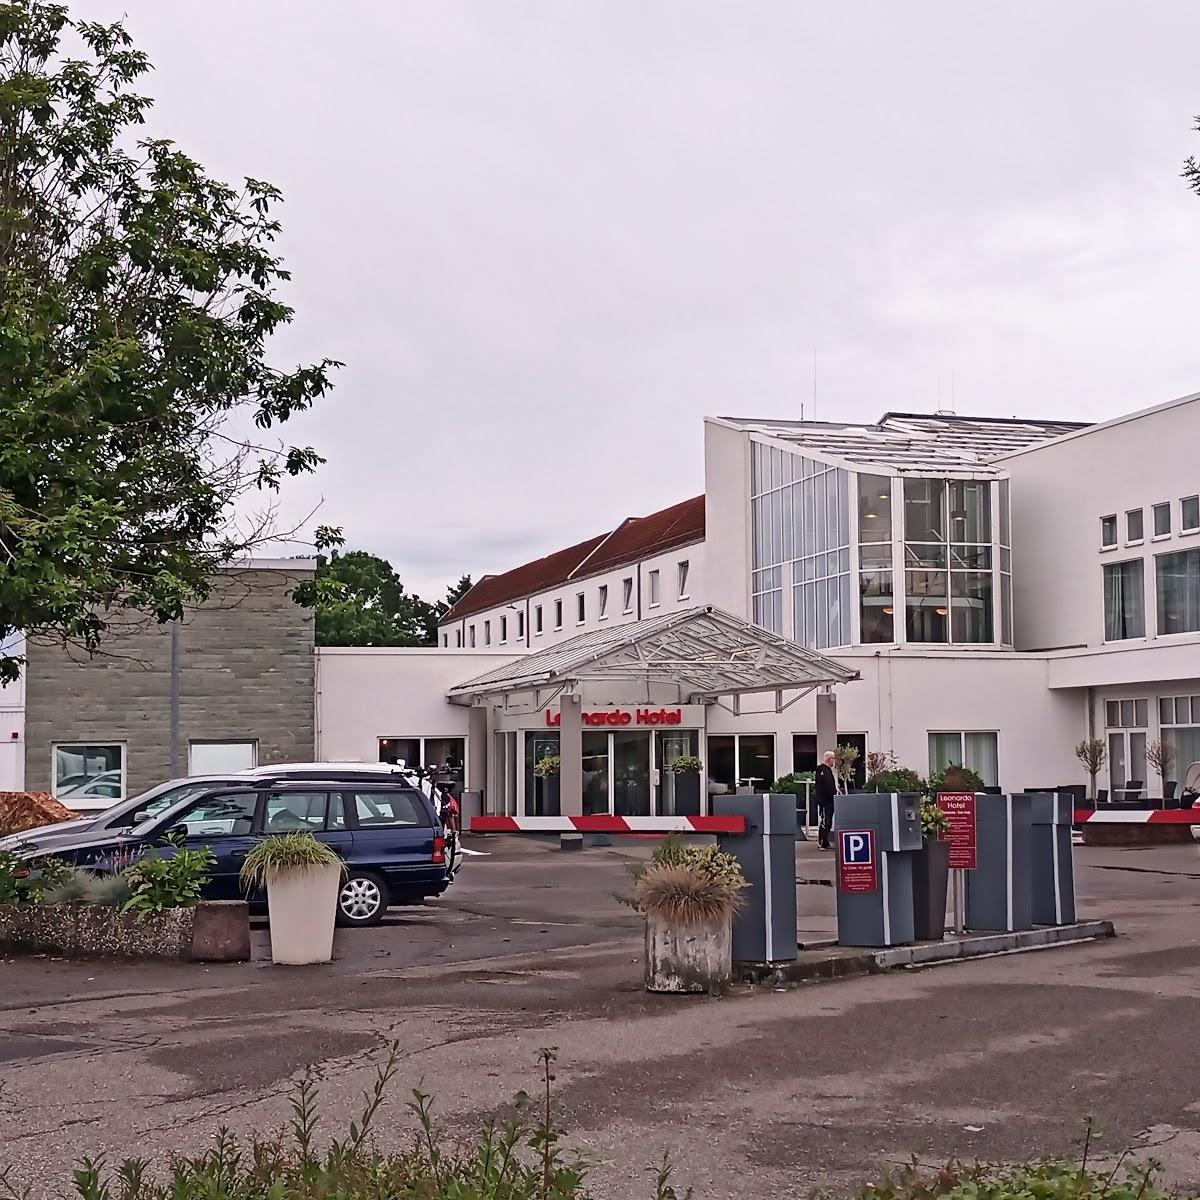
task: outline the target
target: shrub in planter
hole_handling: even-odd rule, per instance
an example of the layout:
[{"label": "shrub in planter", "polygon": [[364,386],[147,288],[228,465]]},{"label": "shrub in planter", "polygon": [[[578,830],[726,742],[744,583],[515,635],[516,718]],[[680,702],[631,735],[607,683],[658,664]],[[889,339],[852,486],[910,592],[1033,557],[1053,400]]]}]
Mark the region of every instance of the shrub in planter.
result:
[{"label": "shrub in planter", "polygon": [[320,842],[308,830],[268,836],[257,842],[247,855],[241,870],[241,880],[247,891],[266,888],[270,923],[272,958],[276,964],[299,965],[331,961],[339,889],[345,868],[341,859],[330,847]]},{"label": "shrub in planter", "polygon": [[866,792],[889,793],[923,793],[926,789],[925,781],[913,770],[906,768],[893,767],[869,777],[863,787]]},{"label": "shrub in planter", "polygon": [[204,888],[210,881],[215,858],[209,848],[191,849],[173,841],[170,854],[152,848],[124,873],[130,889],[130,896],[123,909],[144,916],[161,913],[168,909],[194,906],[200,902]]},{"label": "shrub in planter", "polygon": [[935,795],[940,791],[955,792],[981,792],[985,785],[981,776],[975,771],[960,764],[950,763],[942,770],[931,774],[928,784],[928,791]]},{"label": "shrub in planter", "polygon": [[649,865],[636,873],[632,903],[646,918],[645,951],[645,986],[649,991],[688,992],[718,991],[728,983],[732,973],[732,918],[741,907],[747,883],[736,860],[714,846],[703,848],[684,846],[670,838],[657,849]]},{"label": "shrub in planter", "polygon": [[674,815],[687,816],[697,816],[701,814],[701,774],[702,764],[700,759],[693,755],[682,755],[671,761],[668,768],[672,776],[674,807]]},{"label": "shrub in planter", "polygon": [[798,819],[802,824],[809,824],[809,818],[816,820],[815,801],[812,813],[806,812],[804,805],[812,800],[812,784],[815,779],[815,772],[793,772],[780,777],[771,784],[769,792],[774,795],[793,794],[796,800]]},{"label": "shrub in planter", "polygon": [[543,816],[560,816],[560,778],[561,760],[559,755],[547,755],[537,761],[534,767],[534,775],[542,781]]},{"label": "shrub in planter", "polygon": [[923,798],[921,804],[922,850],[914,856],[913,868],[914,916],[914,935],[917,940],[940,940],[944,936],[949,874],[949,843],[943,839],[950,829],[948,819],[934,800]]}]

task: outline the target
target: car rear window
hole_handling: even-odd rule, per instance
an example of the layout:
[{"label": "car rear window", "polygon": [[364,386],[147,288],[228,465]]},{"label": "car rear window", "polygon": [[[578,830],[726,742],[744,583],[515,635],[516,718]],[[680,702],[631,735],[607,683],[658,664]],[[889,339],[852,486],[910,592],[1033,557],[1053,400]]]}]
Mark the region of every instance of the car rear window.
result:
[{"label": "car rear window", "polygon": [[300,831],[319,831],[325,828],[328,795],[325,791],[303,792],[297,791],[271,794],[267,798],[264,831],[268,833],[278,833]]},{"label": "car rear window", "polygon": [[358,791],[347,794],[356,812],[358,828],[388,827],[392,826],[427,827],[432,823],[422,797],[417,791],[389,791]]}]

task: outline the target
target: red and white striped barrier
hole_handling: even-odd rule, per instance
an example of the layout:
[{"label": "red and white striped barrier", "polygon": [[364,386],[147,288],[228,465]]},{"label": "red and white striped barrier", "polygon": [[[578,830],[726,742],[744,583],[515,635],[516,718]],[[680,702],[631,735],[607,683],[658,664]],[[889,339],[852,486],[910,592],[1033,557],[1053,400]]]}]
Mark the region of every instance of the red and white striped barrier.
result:
[{"label": "red and white striped barrier", "polygon": [[741,815],[703,816],[619,816],[600,814],[592,815],[548,817],[502,816],[473,816],[470,821],[470,833],[500,833],[523,832],[546,833],[580,832],[601,833],[719,833],[738,834],[746,831],[746,817]]},{"label": "red and white striped barrier", "polygon": [[1075,809],[1073,819],[1075,824],[1094,823],[1135,824],[1167,824],[1200,825],[1200,809],[1167,809],[1135,810]]}]

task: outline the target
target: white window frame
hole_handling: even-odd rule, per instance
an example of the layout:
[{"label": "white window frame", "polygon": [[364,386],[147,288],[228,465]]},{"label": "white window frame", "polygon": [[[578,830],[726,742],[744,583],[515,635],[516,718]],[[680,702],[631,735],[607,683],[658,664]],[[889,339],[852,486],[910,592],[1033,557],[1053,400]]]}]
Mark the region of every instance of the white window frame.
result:
[{"label": "white window frame", "polygon": [[633,577],[625,577],[622,582],[623,594],[623,610],[624,614],[631,614],[634,610],[634,602]]},{"label": "white window frame", "polygon": [[251,747],[251,761],[248,768],[229,768],[232,769],[254,769],[258,764],[259,743],[257,738],[244,737],[242,738],[208,738],[190,739],[188,743],[188,775],[204,774],[211,773],[206,770],[197,770],[193,762],[193,749],[198,746],[241,746],[245,745]]},{"label": "white window frame", "polygon": [[[1120,545],[1119,528],[1119,516],[1115,513],[1103,515],[1100,520],[1101,525],[1100,546],[1101,550],[1110,550],[1115,549]],[[1113,526],[1113,541],[1105,541],[1105,523],[1112,520]]]},{"label": "white window frame", "polygon": [[502,645],[506,644],[508,639],[508,620],[506,614],[501,614],[499,618],[499,643]]},{"label": "white window frame", "polygon": [[661,603],[661,579],[659,569],[654,569],[648,572],[648,591],[649,595],[648,608],[654,608],[659,607]]},{"label": "white window frame", "polygon": [[583,592],[578,592],[576,596],[576,624],[582,627],[586,622],[586,594]]},{"label": "white window frame", "polygon": [[[49,777],[51,781],[51,794],[58,799],[57,752],[60,748],[90,746],[107,749],[118,748],[121,752],[120,781],[120,797],[83,797],[79,798],[89,802],[85,807],[90,809],[103,808],[118,803],[127,797],[128,763],[128,743],[122,740],[108,741],[91,741],[74,739],[51,742],[49,757]],[[62,800],[70,801],[73,797],[68,793]]]},{"label": "white window frame", "polygon": [[522,609],[517,609],[517,630],[516,636],[519,641],[525,637],[525,611]]},{"label": "white window frame", "polygon": [[598,586],[598,620],[608,620],[607,612],[608,594],[609,589],[607,584],[603,584]]},{"label": "white window frame", "polygon": [[[1172,507],[1169,501],[1152,504],[1151,509],[1151,541],[1159,541],[1168,539],[1172,532]],[[1159,514],[1165,510],[1166,514],[1167,526],[1166,530],[1160,533],[1157,528]]]},{"label": "white window frame", "polygon": [[563,629],[563,600],[559,598],[553,602],[554,630],[559,631]]},{"label": "white window frame", "polygon": [[[1125,532],[1126,536],[1125,541],[1125,545],[1142,545],[1145,540],[1145,519],[1144,508],[1140,507],[1125,511]],[[1130,536],[1129,519],[1134,514],[1138,515],[1141,522],[1142,531],[1140,536],[1135,538]]]},{"label": "white window frame", "polygon": [[491,622],[489,618],[483,622],[483,626],[484,646],[491,646]]},{"label": "white window frame", "polygon": [[677,565],[678,577],[677,598],[681,601],[689,599],[690,595],[688,588],[690,568],[690,559],[679,560]]},{"label": "white window frame", "polygon": [[472,623],[468,628],[468,634],[469,648],[476,648],[476,626]]},{"label": "white window frame", "polygon": [[931,739],[935,737],[945,737],[956,736],[959,741],[959,757],[956,764],[966,767],[965,740],[967,735],[991,735],[995,740],[996,762],[996,779],[993,783],[984,779],[984,786],[999,786],[1000,765],[999,746],[999,731],[995,729],[928,729],[926,735],[927,770],[930,775],[934,773]]},{"label": "white window frame", "polygon": [[534,614],[535,618],[534,625],[534,636],[541,637],[544,632],[543,605],[539,604],[534,607]]},{"label": "white window frame", "polygon": [[[1180,534],[1194,534],[1200,532],[1200,496],[1196,495],[1182,497],[1180,501]],[[1197,509],[1197,519],[1196,524],[1191,525],[1186,524],[1183,506],[1189,502],[1195,502]]]}]

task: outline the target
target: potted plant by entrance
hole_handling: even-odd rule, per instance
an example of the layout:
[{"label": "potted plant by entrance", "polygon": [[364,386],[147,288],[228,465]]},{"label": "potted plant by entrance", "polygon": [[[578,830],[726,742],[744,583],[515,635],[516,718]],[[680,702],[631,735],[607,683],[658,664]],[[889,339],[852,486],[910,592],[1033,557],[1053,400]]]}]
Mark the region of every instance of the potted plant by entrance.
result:
[{"label": "potted plant by entrance", "polygon": [[944,937],[949,875],[949,841],[942,839],[949,829],[949,821],[934,799],[923,798],[921,804],[922,850],[914,856],[913,868],[914,916],[914,935],[916,940],[940,940]]},{"label": "potted plant by entrance", "polygon": [[331,961],[338,894],[345,867],[343,861],[331,848],[320,842],[308,830],[269,836],[261,840],[248,852],[241,870],[241,881],[247,892],[266,887],[269,913],[272,959],[275,964],[300,965]]},{"label": "potted plant by entrance", "polygon": [[742,894],[748,885],[735,858],[714,847],[687,847],[669,838],[658,847],[648,866],[636,872],[632,903],[645,917],[645,986],[647,991],[681,993],[718,992],[728,984],[732,974],[732,919],[743,903]]},{"label": "potted plant by entrance", "polygon": [[701,814],[701,760],[695,755],[680,755],[668,765],[673,777],[674,807],[674,816],[697,816]]},{"label": "potted plant by entrance", "polygon": [[535,776],[542,781],[542,816],[560,816],[560,774],[561,760],[559,755],[547,755],[537,761],[534,767]]},{"label": "potted plant by entrance", "polygon": [[1074,755],[1085,769],[1089,780],[1088,791],[1089,807],[1095,807],[1097,793],[1096,780],[1104,766],[1107,756],[1107,748],[1102,738],[1085,738],[1074,747]]}]

